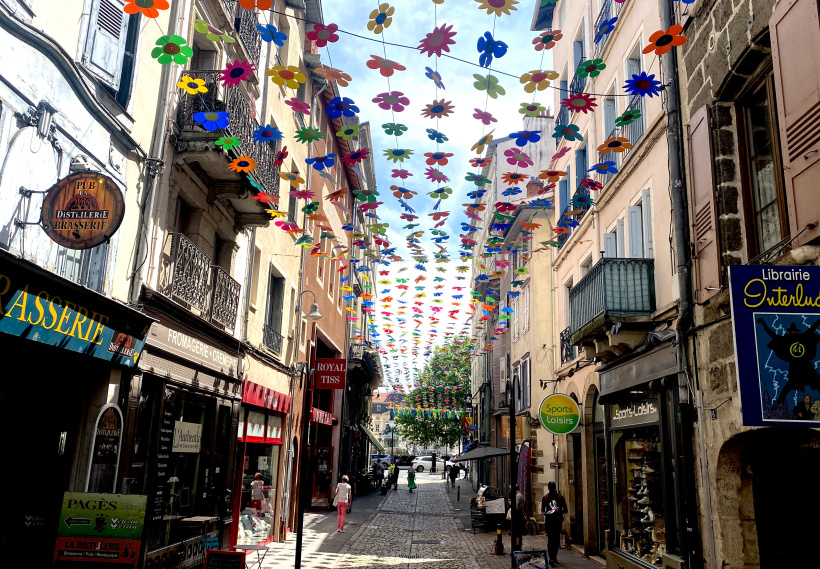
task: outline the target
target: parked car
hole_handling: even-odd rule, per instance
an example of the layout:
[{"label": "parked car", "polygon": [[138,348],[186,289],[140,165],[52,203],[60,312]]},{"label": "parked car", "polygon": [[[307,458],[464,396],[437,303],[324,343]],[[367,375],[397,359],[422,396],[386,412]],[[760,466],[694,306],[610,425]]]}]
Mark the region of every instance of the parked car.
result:
[{"label": "parked car", "polygon": [[[420,456],[412,460],[412,468],[417,472],[424,472],[425,470],[430,471],[432,468],[432,456]],[[442,466],[447,473],[453,464],[447,460],[443,460],[437,456],[436,465],[437,472],[441,472]]]},{"label": "parked car", "polygon": [[376,463],[378,459],[383,463],[389,465],[391,461],[389,454],[371,454],[371,465]]},{"label": "parked car", "polygon": [[413,466],[412,464],[415,457],[411,456],[398,456],[395,463],[400,470],[410,470]]}]

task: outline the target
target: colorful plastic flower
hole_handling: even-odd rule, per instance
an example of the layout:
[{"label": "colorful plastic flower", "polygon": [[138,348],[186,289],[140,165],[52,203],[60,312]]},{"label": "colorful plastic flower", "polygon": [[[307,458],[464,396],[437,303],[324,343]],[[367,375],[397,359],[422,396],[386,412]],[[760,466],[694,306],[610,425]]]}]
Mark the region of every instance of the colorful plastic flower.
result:
[{"label": "colorful plastic flower", "polygon": [[562,177],[567,176],[568,173],[566,171],[554,170],[542,170],[538,176],[539,179],[546,180],[550,182],[558,182]]},{"label": "colorful plastic flower", "polygon": [[347,155],[343,155],[342,160],[345,164],[355,165],[365,159],[370,155],[370,149],[366,148],[361,148]]},{"label": "colorful plastic flower", "polygon": [[273,5],[273,0],[238,0],[238,4],[247,10],[253,11],[255,7],[262,11],[271,9]]},{"label": "colorful plastic flower", "polygon": [[557,72],[549,70],[533,70],[520,76],[520,83],[524,85],[525,92],[532,93],[536,91],[544,91],[550,84],[550,80],[558,79],[559,75]]},{"label": "colorful plastic flower", "polygon": [[389,150],[385,150],[383,153],[387,160],[391,161],[395,163],[402,163],[413,155],[413,151],[409,149],[391,149]]},{"label": "colorful plastic flower", "polygon": [[357,123],[353,125],[347,126],[341,130],[336,132],[336,135],[346,141],[352,140],[352,138],[360,135],[360,127]]},{"label": "colorful plastic flower", "polygon": [[636,120],[641,117],[641,113],[640,109],[636,108],[631,108],[633,109],[628,109],[621,115],[615,119],[615,126],[622,127],[630,124]]},{"label": "colorful plastic flower", "polygon": [[483,154],[485,146],[487,146],[492,142],[494,130],[489,133],[481,137],[470,149],[478,154]]},{"label": "colorful plastic flower", "polygon": [[449,140],[447,136],[440,132],[434,129],[425,129],[428,134],[428,138],[438,143],[442,143]]},{"label": "colorful plastic flower", "polygon": [[233,148],[241,145],[242,141],[237,137],[233,136],[227,137],[223,136],[214,141],[214,144],[222,148],[227,151]]},{"label": "colorful plastic flower", "polygon": [[448,164],[449,158],[453,156],[453,153],[436,152],[434,153],[425,153],[424,156],[427,157],[426,164],[431,166],[436,164],[438,165],[445,166]]},{"label": "colorful plastic flower", "polygon": [[475,89],[481,91],[486,91],[489,97],[494,99],[501,95],[505,95],[506,93],[505,89],[498,84],[498,79],[493,75],[484,76],[477,74],[473,74],[473,76],[476,80],[474,84]]},{"label": "colorful plastic flower", "polygon": [[425,177],[429,180],[436,183],[444,183],[449,182],[449,179],[444,173],[437,169],[430,167],[425,170]]},{"label": "colorful plastic flower", "polygon": [[557,140],[563,138],[569,141],[581,141],[585,138],[579,133],[579,126],[575,124],[570,124],[568,125],[556,125],[554,128],[554,133],[552,136]]},{"label": "colorful plastic flower", "polygon": [[547,109],[539,103],[525,103],[520,103],[519,113],[529,117],[538,117],[541,113],[545,113]]},{"label": "colorful plastic flower", "polygon": [[482,167],[487,166],[491,163],[491,158],[476,157],[478,158],[473,158],[469,161],[472,166],[478,168]]},{"label": "colorful plastic flower", "polygon": [[268,43],[273,43],[279,47],[283,47],[288,38],[287,34],[278,30],[277,27],[271,24],[258,24],[256,27],[260,34],[262,40]]},{"label": "colorful plastic flower", "polygon": [[395,136],[400,136],[409,129],[408,127],[402,124],[398,123],[387,123],[382,125],[386,135]]},{"label": "colorful plastic flower", "polygon": [[630,94],[644,96],[648,95],[652,97],[659,94],[663,90],[659,81],[655,80],[655,74],[649,75],[643,70],[639,75],[634,75],[625,81],[624,91]]},{"label": "colorful plastic flower", "polygon": [[229,169],[236,172],[252,172],[257,169],[257,164],[255,160],[248,156],[239,156],[230,163],[229,164]]},{"label": "colorful plastic flower", "polygon": [[288,151],[287,146],[283,146],[283,147],[276,155],[274,162],[274,167],[281,167],[285,160],[289,155]]},{"label": "colorful plastic flower", "polygon": [[576,71],[576,75],[577,75],[583,78],[590,77],[597,77],[600,73],[600,72],[606,68],[606,65],[600,57],[595,59],[582,62]]},{"label": "colorful plastic flower", "polygon": [[307,39],[315,42],[318,47],[324,47],[329,43],[334,43],[338,41],[339,37],[337,33],[338,25],[334,23],[326,25],[319,23],[315,23],[312,30],[306,34]]},{"label": "colorful plastic flower", "polygon": [[479,174],[469,173],[464,178],[467,182],[471,182],[475,185],[479,187],[493,183],[490,179]]},{"label": "colorful plastic flower", "polygon": [[490,67],[494,58],[501,58],[507,53],[508,45],[504,42],[499,40],[495,40],[489,31],[477,40],[477,50],[480,54],[479,59],[479,63],[481,67]]},{"label": "colorful plastic flower", "polygon": [[676,24],[672,26],[665,31],[659,30],[653,33],[649,38],[649,44],[641,52],[645,54],[653,51],[658,55],[662,55],[668,53],[671,48],[685,44],[687,39],[679,34],[682,32],[682,26]]},{"label": "colorful plastic flower", "polygon": [[517,0],[474,0],[479,3],[479,10],[486,10],[488,15],[494,15],[498,17],[505,15],[511,15],[511,11],[518,11],[514,6],[519,3]]},{"label": "colorful plastic flower", "polygon": [[598,43],[605,37],[614,30],[615,25],[618,21],[618,17],[614,17],[601,23],[596,32],[594,40],[596,44]]},{"label": "colorful plastic flower", "polygon": [[516,148],[514,149],[508,149],[503,153],[507,158],[507,163],[522,168],[534,165],[532,160],[526,153]]},{"label": "colorful plastic flower", "polygon": [[247,60],[242,61],[236,60],[232,63],[226,63],[226,69],[220,71],[222,84],[226,87],[234,87],[240,84],[242,81],[246,81],[252,77],[253,73],[253,68]]},{"label": "colorful plastic flower", "polygon": [[270,142],[280,140],[284,137],[283,133],[275,126],[267,125],[265,126],[260,126],[254,131],[253,136],[254,141],[259,143]]},{"label": "colorful plastic flower", "polygon": [[196,113],[193,115],[193,119],[203,127],[206,131],[215,131],[218,129],[225,129],[229,124],[229,118],[230,116],[228,112],[221,112],[205,111]]},{"label": "colorful plastic flower", "polygon": [[297,66],[291,66],[277,65],[266,71],[266,75],[270,76],[272,81],[276,84],[282,86],[286,86],[292,89],[296,89],[307,80],[305,76]]},{"label": "colorful plastic flower", "polygon": [[166,10],[169,8],[169,4],[167,0],[126,0],[126,3],[123,9],[125,13],[132,15],[140,13],[147,18],[158,18],[160,10]]},{"label": "colorful plastic flower", "polygon": [[307,126],[297,130],[295,134],[295,137],[298,142],[305,143],[309,143],[321,139],[326,138],[323,132],[316,128]]},{"label": "colorful plastic flower", "polygon": [[389,92],[381,93],[376,97],[372,99],[373,102],[378,104],[379,107],[385,110],[391,110],[397,112],[403,111],[410,102],[408,98],[402,92],[396,91],[391,91]]},{"label": "colorful plastic flower", "polygon": [[314,170],[320,171],[326,168],[332,167],[335,163],[336,154],[332,153],[326,155],[309,158],[305,160],[306,164],[312,166]]},{"label": "colorful plastic flower", "polygon": [[209,91],[205,85],[205,79],[199,78],[192,78],[184,74],[176,85],[191,95],[196,95],[199,93],[205,93]]},{"label": "colorful plastic flower", "polygon": [[428,67],[425,68],[426,71],[425,76],[430,79],[434,82],[437,88],[444,90],[445,88],[442,78],[440,73]]},{"label": "colorful plastic flower", "polygon": [[557,42],[563,37],[561,30],[549,30],[542,33],[531,41],[536,51],[548,50],[553,48]]},{"label": "colorful plastic flower", "polygon": [[618,170],[616,166],[616,162],[612,161],[605,161],[593,165],[590,169],[586,170],[589,172],[596,172],[602,174],[614,174],[618,172]]},{"label": "colorful plastic flower", "polygon": [[449,46],[455,44],[455,41],[451,39],[456,35],[456,32],[451,32],[453,25],[448,26],[446,23],[434,28],[433,32],[429,33],[421,40],[417,48],[422,54],[426,53],[430,57],[435,54],[437,57],[441,57],[443,52],[450,52]]},{"label": "colorful plastic flower", "polygon": [[391,177],[403,179],[406,179],[412,175],[409,171],[402,169],[393,169],[392,172]]},{"label": "colorful plastic flower", "polygon": [[[590,178],[583,178],[581,182],[583,186],[591,190],[598,190],[602,189],[603,185],[599,182]],[[578,195],[584,195],[582,194],[575,194]]]},{"label": "colorful plastic flower", "polygon": [[392,22],[392,16],[396,9],[387,3],[379,4],[379,7],[370,12],[369,19],[367,25],[367,29],[374,32],[377,35],[381,34],[384,30],[390,26]]},{"label": "colorful plastic flower", "polygon": [[624,137],[610,137],[604,141],[601,145],[598,146],[598,150],[600,154],[607,154],[611,152],[621,153],[633,147],[628,138]]},{"label": "colorful plastic flower", "polygon": [[573,112],[581,112],[586,113],[592,110],[597,105],[593,96],[586,93],[572,93],[570,96],[562,100],[562,106],[566,107]]},{"label": "colorful plastic flower", "polygon": [[428,193],[435,199],[447,199],[453,192],[452,188],[446,187],[441,187]]},{"label": "colorful plastic flower", "polygon": [[340,87],[347,87],[352,79],[350,75],[338,69],[330,67],[323,67],[312,71],[322,76],[328,81],[337,83]]},{"label": "colorful plastic flower", "polygon": [[287,172],[279,172],[279,177],[283,180],[289,183],[291,187],[296,188],[301,184],[305,184],[305,180],[295,173]]},{"label": "colorful plastic flower", "polygon": [[311,109],[310,104],[302,101],[295,97],[293,97],[285,101],[285,104],[291,107],[294,112],[304,114],[310,114]]},{"label": "colorful plastic flower", "polygon": [[371,69],[378,70],[383,77],[391,77],[395,71],[402,71],[406,70],[406,67],[394,61],[375,55],[370,55],[371,59],[366,62],[366,66]]},{"label": "colorful plastic flower", "polygon": [[342,117],[353,117],[359,112],[359,108],[355,104],[353,100],[347,97],[335,97],[329,101],[325,110],[326,114],[331,118],[334,119]]},{"label": "colorful plastic flower", "polygon": [[205,20],[197,19],[194,27],[196,32],[205,34],[206,39],[216,42],[223,42],[227,44],[233,44],[236,40],[227,33],[218,28],[214,27]]},{"label": "colorful plastic flower", "polygon": [[540,131],[521,130],[510,134],[509,135],[510,138],[514,138],[517,146],[522,147],[529,143],[534,143],[540,140]]},{"label": "colorful plastic flower", "polygon": [[566,146],[564,147],[563,147],[552,156],[551,161],[555,161],[560,159],[570,151],[570,147]]},{"label": "colorful plastic flower", "polygon": [[160,64],[165,65],[170,63],[183,64],[187,63],[189,58],[193,57],[194,52],[192,48],[186,44],[186,40],[182,37],[177,35],[166,36],[159,37],[155,42],[157,46],[151,51],[151,56],[156,59]]},{"label": "colorful plastic flower", "polygon": [[507,197],[516,195],[521,193],[522,191],[520,188],[516,187],[511,187],[509,188],[508,188],[502,192],[502,196],[507,196]]},{"label": "colorful plastic flower", "polygon": [[427,118],[441,118],[449,116],[455,108],[450,101],[446,101],[442,99],[440,100],[434,100],[432,104],[428,104],[422,111],[421,115]]},{"label": "colorful plastic flower", "polygon": [[516,172],[508,172],[501,175],[502,181],[508,185],[513,186],[525,180],[529,176],[524,174]]}]

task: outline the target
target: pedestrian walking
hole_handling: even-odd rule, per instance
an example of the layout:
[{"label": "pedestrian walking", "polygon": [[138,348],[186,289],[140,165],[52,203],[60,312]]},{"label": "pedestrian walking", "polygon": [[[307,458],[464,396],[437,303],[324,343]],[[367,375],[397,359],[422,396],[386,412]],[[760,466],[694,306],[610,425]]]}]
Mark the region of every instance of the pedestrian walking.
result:
[{"label": "pedestrian walking", "polygon": [[415,481],[415,473],[411,468],[408,472],[407,481],[409,489],[409,491],[411,494],[416,487],[417,487]]},{"label": "pedestrian walking", "polygon": [[542,499],[542,512],[545,517],[545,531],[547,536],[549,560],[551,566],[557,565],[557,554],[560,543],[560,539],[564,518],[564,514],[568,512],[566,501],[557,491],[555,482],[550,481],[548,484],[548,492]]},{"label": "pedestrian walking", "polygon": [[449,476],[452,489],[453,488],[455,488],[455,482],[459,475],[459,466],[455,464],[450,468],[449,472]]},{"label": "pedestrian walking", "polygon": [[337,532],[344,533],[344,527],[346,516],[348,509],[348,505],[351,500],[351,493],[352,489],[348,482],[349,479],[347,475],[344,475],[341,482],[337,484],[333,505],[337,507]]},{"label": "pedestrian walking", "polygon": [[400,473],[400,470],[398,466],[394,464],[391,464],[390,469],[390,475],[389,479],[394,488],[394,491],[397,491],[398,482],[398,478]]},{"label": "pedestrian walking", "polygon": [[384,468],[379,458],[377,461],[373,466],[373,478],[376,483],[376,489],[380,489],[382,485],[384,476]]}]

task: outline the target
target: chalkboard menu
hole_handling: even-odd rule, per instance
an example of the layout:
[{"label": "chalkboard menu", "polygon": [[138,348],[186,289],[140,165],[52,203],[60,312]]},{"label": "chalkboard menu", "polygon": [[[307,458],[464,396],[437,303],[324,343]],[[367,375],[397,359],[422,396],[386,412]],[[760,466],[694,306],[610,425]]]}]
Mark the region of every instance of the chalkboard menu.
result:
[{"label": "chalkboard menu", "polygon": [[156,482],[152,505],[152,521],[157,521],[163,518],[166,493],[166,485],[169,478],[169,472],[174,432],[174,418],[172,393],[166,392],[165,402],[163,409],[156,465]]},{"label": "chalkboard menu", "polygon": [[244,569],[245,556],[245,552],[236,552],[217,550],[208,550],[206,553],[206,559],[203,569]]}]

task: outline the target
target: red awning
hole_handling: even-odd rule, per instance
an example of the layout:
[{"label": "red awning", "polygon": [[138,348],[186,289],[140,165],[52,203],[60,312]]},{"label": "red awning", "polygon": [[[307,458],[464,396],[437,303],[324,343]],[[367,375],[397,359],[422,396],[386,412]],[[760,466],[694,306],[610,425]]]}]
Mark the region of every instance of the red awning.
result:
[{"label": "red awning", "polygon": [[289,396],[271,389],[249,380],[243,381],[243,390],[242,399],[243,403],[253,405],[281,413],[286,414],[290,412],[292,407],[292,398]]},{"label": "red awning", "polygon": [[332,415],[328,412],[312,407],[310,415],[310,421],[313,422],[328,425],[332,425],[332,421],[333,419]]}]

